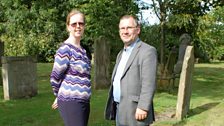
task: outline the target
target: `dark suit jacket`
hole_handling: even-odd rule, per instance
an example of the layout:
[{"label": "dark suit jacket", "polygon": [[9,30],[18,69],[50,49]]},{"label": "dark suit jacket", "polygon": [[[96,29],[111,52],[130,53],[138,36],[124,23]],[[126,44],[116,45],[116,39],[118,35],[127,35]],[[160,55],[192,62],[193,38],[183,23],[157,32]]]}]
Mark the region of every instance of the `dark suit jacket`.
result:
[{"label": "dark suit jacket", "polygon": [[[121,81],[121,94],[119,106],[119,121],[122,125],[133,126],[147,125],[153,122],[154,118],[153,106],[152,103],[155,90],[156,86],[156,79],[157,57],[157,53],[155,48],[141,41],[135,45],[135,46],[128,60],[122,77],[120,81]],[[105,114],[105,118],[111,120],[115,119],[116,113],[116,106],[113,100],[113,85],[111,84],[111,88],[110,86],[108,101],[106,107]],[[148,111],[148,115],[146,119],[142,121],[137,121],[135,118],[136,107]],[[112,75],[112,80],[111,82],[112,84],[123,50],[121,50],[117,57],[115,66]]]}]

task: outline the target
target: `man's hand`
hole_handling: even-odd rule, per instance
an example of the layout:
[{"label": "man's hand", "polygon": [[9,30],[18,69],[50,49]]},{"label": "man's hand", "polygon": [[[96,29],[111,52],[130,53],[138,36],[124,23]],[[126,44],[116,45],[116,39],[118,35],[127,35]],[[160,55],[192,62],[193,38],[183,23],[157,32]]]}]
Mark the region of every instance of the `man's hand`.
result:
[{"label": "man's hand", "polygon": [[148,112],[144,110],[137,108],[136,111],[135,116],[136,120],[144,120],[147,116],[147,114]]}]

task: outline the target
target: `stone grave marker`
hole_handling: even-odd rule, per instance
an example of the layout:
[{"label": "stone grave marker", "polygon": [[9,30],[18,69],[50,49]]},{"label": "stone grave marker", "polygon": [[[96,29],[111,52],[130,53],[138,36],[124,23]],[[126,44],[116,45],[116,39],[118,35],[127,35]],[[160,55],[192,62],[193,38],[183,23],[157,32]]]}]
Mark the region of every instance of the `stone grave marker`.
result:
[{"label": "stone grave marker", "polygon": [[190,105],[190,101],[192,88],[193,72],[194,68],[194,51],[193,46],[187,46],[184,57],[182,69],[180,77],[178,93],[178,96],[176,108],[176,119],[181,120],[186,116],[189,110]]},{"label": "stone grave marker", "polygon": [[4,56],[4,43],[0,41],[0,68],[2,66],[1,57]]},{"label": "stone grave marker", "polygon": [[94,54],[94,85],[95,83],[94,88],[97,89],[102,89],[108,87],[110,84],[110,70],[109,72],[110,64],[110,52],[109,43],[105,38],[101,37],[96,41],[95,40]]},{"label": "stone grave marker", "polygon": [[3,85],[4,99],[7,100],[22,98],[26,97],[24,98],[35,96],[37,93],[37,77],[36,72],[37,68],[36,63],[36,57],[26,56],[22,56],[20,57],[2,57],[2,71]]}]

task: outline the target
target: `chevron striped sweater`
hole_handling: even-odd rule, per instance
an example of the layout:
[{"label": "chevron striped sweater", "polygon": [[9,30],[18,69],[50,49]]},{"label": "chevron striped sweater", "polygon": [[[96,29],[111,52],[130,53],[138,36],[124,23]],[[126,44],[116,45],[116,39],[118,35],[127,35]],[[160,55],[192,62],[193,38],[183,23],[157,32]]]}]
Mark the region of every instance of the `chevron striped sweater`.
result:
[{"label": "chevron striped sweater", "polygon": [[91,70],[91,63],[86,54],[86,50],[83,48],[81,49],[74,46],[70,44],[67,44],[63,43],[59,48],[56,53],[54,61],[54,63],[50,78],[51,85],[53,89],[54,94],[58,99],[59,100],[65,101],[80,100],[88,103],[91,95],[90,70]]}]

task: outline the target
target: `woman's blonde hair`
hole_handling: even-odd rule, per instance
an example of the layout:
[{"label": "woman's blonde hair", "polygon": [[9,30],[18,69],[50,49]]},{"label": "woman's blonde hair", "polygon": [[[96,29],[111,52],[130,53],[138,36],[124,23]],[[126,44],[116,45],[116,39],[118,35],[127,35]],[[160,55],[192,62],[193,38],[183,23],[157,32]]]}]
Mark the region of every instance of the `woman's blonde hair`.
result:
[{"label": "woman's blonde hair", "polygon": [[72,9],[68,15],[67,16],[66,21],[66,25],[67,27],[70,23],[70,19],[73,15],[78,14],[79,14],[83,17],[84,21],[85,24],[85,15],[80,11],[76,9]]}]

